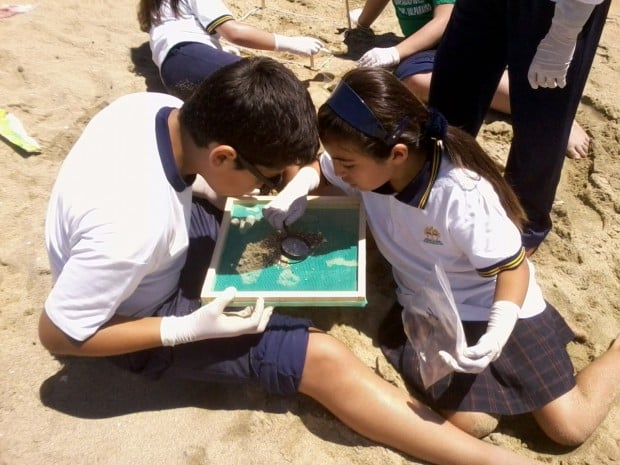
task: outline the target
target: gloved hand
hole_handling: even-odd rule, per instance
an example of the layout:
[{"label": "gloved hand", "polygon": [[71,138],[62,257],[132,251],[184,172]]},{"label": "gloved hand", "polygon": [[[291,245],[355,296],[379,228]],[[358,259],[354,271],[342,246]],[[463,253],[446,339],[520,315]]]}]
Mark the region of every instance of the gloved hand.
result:
[{"label": "gloved hand", "polygon": [[555,3],[555,11],[549,31],[541,41],[528,71],[528,80],[533,90],[539,87],[553,88],[558,87],[563,88],[566,84],[566,74],[572,59],[575,48],[577,37],[593,10],[594,5],[583,3],[578,0],[560,0]]},{"label": "gloved hand", "polygon": [[358,66],[365,67],[387,67],[399,64],[400,62],[400,57],[396,47],[383,48],[377,47],[366,52],[358,61]]},{"label": "gloved hand", "polygon": [[498,301],[493,304],[491,309],[486,333],[482,335],[476,345],[467,348],[455,358],[445,351],[440,351],[439,354],[443,361],[447,363],[454,370],[458,372],[475,373],[480,373],[493,361],[499,357],[503,348],[511,334],[518,318],[519,306],[513,302],[507,301]]},{"label": "gloved hand", "polygon": [[293,37],[274,34],[275,46],[275,51],[285,51],[300,55],[313,55],[322,50],[326,50],[324,44],[319,40],[311,37],[297,36]]},{"label": "gloved hand", "polygon": [[355,8],[357,9],[350,10],[348,14],[349,14],[349,18],[352,24],[356,26],[359,26],[358,21],[361,14],[363,10],[363,8]]},{"label": "gloved hand", "polygon": [[263,209],[263,215],[268,222],[276,229],[283,229],[283,224],[289,225],[293,223],[303,215],[307,204],[307,198],[308,192],[318,187],[320,181],[320,177],[317,171],[311,167],[307,166],[301,168],[280,193],[269,203]]},{"label": "gloved hand", "polygon": [[244,234],[253,227],[256,222],[256,217],[253,215],[248,215],[244,218],[234,217],[230,220],[230,226],[238,226],[241,234]]},{"label": "gloved hand", "polygon": [[274,307],[264,307],[264,302],[262,298],[257,299],[255,307],[248,307],[238,312],[224,313],[227,306],[233,299],[237,290],[233,287],[228,287],[222,296],[196,310],[191,314],[179,317],[175,316],[167,316],[162,318],[160,326],[160,334],[162,345],[169,346],[207,339],[238,336],[244,334],[250,334],[259,333],[264,331],[272,313]]}]

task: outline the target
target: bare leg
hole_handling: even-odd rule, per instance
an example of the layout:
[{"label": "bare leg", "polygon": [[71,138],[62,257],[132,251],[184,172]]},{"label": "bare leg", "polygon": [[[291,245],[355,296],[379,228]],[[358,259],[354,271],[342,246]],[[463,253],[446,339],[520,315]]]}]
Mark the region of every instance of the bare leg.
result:
[{"label": "bare leg", "polygon": [[492,100],[491,104],[491,108],[499,112],[510,115],[511,111],[509,95],[509,84],[508,75],[506,70],[502,75],[496,91]]},{"label": "bare leg", "polygon": [[620,389],[620,334],[608,350],[578,373],[576,377],[577,386],[572,390],[533,413],[538,423],[549,437],[560,444],[569,445],[579,445],[585,441],[605,418]]},{"label": "bare leg", "polygon": [[480,438],[487,436],[496,429],[499,422],[499,418],[490,414],[481,412],[469,412],[447,411],[442,411],[441,413],[448,421],[456,426],[460,429],[475,437]]},{"label": "bare leg", "polygon": [[[574,159],[580,159],[587,158],[590,141],[590,137],[580,125],[574,120],[573,123],[567,146],[567,157]],[[428,101],[429,92],[432,73],[419,73],[403,79],[403,82],[409,89],[413,93],[424,102]],[[508,76],[505,71],[498,85],[497,90],[493,98],[490,107],[494,110],[506,114],[511,114],[509,94],[509,87]]]},{"label": "bare leg", "polygon": [[[589,149],[590,137],[580,125],[575,120],[573,122],[568,142],[566,155],[570,158],[577,159],[587,158]],[[509,94],[509,84],[507,72],[504,72],[501,79],[496,92],[491,103],[491,108],[497,111],[507,114],[511,113]]]},{"label": "bare leg", "polygon": [[378,376],[356,358],[352,352],[331,336],[318,332],[311,332],[304,371],[299,390],[320,402],[344,423],[361,435],[404,452],[412,456],[440,465],[482,465],[486,464],[521,465],[537,463],[509,451],[472,437],[447,421],[428,407],[409,397],[405,391],[394,386]]},{"label": "bare leg", "polygon": [[424,102],[428,102],[429,93],[430,85],[432,75],[431,71],[426,73],[420,73],[409,76],[403,79],[402,81],[414,95]]}]

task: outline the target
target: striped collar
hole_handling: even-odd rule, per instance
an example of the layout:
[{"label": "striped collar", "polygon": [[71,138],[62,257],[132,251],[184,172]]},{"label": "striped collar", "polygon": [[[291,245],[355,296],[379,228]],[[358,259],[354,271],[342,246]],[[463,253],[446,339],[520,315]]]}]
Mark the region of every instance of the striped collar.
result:
[{"label": "striped collar", "polygon": [[173,108],[169,107],[163,107],[158,112],[156,116],[156,131],[157,145],[164,172],[169,183],[177,192],[181,192],[192,185],[195,175],[184,179],[179,172],[174,157],[169,133],[168,122],[168,117]]},{"label": "striped collar", "polygon": [[441,164],[443,150],[434,150],[432,155],[427,158],[421,170],[409,183],[401,192],[396,193],[389,182],[372,191],[376,193],[387,195],[394,195],[397,200],[420,209],[424,209],[427,203],[432,188],[437,178]]}]

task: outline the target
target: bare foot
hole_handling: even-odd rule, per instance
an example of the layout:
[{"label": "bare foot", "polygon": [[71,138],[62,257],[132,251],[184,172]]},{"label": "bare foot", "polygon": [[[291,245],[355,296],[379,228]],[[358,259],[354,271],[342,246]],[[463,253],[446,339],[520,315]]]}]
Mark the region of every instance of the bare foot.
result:
[{"label": "bare foot", "polygon": [[587,158],[589,149],[590,139],[589,135],[585,131],[576,121],[573,121],[567,148],[567,156],[572,159],[580,159]]}]

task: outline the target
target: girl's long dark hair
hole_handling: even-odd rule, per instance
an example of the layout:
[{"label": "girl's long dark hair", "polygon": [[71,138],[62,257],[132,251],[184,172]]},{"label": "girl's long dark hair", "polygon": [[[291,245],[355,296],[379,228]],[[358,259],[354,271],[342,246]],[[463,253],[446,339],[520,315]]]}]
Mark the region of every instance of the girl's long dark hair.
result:
[{"label": "girl's long dark hair", "polygon": [[[159,22],[161,18],[161,6],[165,0],[140,0],[137,15],[141,31],[148,32],[153,24]],[[170,6],[176,17],[179,15],[179,0],[169,0]]]},{"label": "girl's long dark hair", "polygon": [[[406,144],[412,152],[424,152],[430,157],[435,149],[437,142],[424,133],[429,121],[429,109],[418,99],[388,70],[380,68],[356,68],[346,73],[342,78],[362,99],[382,124],[388,134],[393,133],[404,118],[408,117],[408,123],[396,142]],[[526,221],[526,215],[517,197],[502,175],[498,166],[488,155],[471,135],[453,126],[448,126],[445,136],[442,140],[449,158],[455,166],[466,168],[480,175],[491,183],[509,217],[521,231]],[[327,104],[323,104],[318,111],[319,134],[322,141],[347,142],[359,147],[363,152],[377,159],[387,159],[392,148],[380,139],[367,136],[340,118]]]}]

